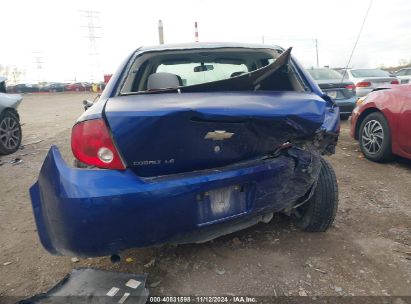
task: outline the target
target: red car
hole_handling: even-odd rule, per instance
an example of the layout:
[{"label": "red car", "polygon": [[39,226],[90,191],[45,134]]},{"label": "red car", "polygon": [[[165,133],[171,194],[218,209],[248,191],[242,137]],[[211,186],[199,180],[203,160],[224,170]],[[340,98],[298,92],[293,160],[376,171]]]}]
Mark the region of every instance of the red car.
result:
[{"label": "red car", "polygon": [[64,91],[90,91],[91,89],[91,84],[83,82],[77,82],[79,83],[74,83],[65,85],[64,89],[66,90]]},{"label": "red car", "polygon": [[351,136],[355,139],[359,141],[360,147],[366,158],[378,162],[388,161],[393,154],[411,159],[411,85],[402,85],[392,86],[385,88],[381,88],[369,94],[364,98],[359,99],[355,108],[352,113],[351,124]]}]

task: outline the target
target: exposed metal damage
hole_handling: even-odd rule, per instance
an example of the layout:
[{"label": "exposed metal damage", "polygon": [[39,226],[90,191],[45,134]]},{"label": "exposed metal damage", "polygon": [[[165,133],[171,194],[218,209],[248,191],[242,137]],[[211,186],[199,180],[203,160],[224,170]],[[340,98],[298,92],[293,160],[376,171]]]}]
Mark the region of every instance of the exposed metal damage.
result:
[{"label": "exposed metal damage", "polygon": [[[128,248],[158,245],[203,242],[271,219],[276,211],[291,215],[312,200],[316,191],[327,191],[336,195],[329,199],[334,209],[327,208],[328,221],[321,226],[306,228],[311,231],[324,231],[332,222],[336,210],[337,194],[335,175],[321,156],[334,153],[339,131],[339,112],[332,100],[327,98],[291,56],[291,50],[270,49],[265,46],[252,48],[224,46],[202,47],[196,44],[194,49],[179,48],[144,51],[139,49],[113,78],[100,99],[80,117],[73,129],[72,146],[77,147],[81,153],[75,154],[80,162],[84,151],[86,167],[93,164],[110,170],[72,168],[65,163],[56,147],[52,147],[45,160],[37,182],[30,190],[35,217],[42,244],[50,253],[81,256],[97,256],[113,254]],[[207,73],[212,70],[210,62],[229,65],[232,69],[228,78],[203,83],[190,82],[179,75],[158,70],[159,66],[185,65],[188,61],[192,74],[199,72]],[[116,167],[110,168],[96,157],[102,129],[105,142],[117,154]],[[331,171],[328,185],[318,177]],[[240,65],[249,72],[238,71]],[[89,142],[98,143],[88,147]]]}]

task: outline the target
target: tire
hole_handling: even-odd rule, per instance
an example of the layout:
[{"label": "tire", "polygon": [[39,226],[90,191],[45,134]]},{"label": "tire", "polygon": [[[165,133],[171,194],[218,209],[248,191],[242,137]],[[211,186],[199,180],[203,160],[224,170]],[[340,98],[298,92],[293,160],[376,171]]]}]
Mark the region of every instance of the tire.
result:
[{"label": "tire", "polygon": [[20,123],[18,117],[9,111],[5,111],[0,114],[0,155],[5,155],[10,154],[16,152],[19,148],[21,143],[22,137],[22,133]]},{"label": "tire", "polygon": [[338,207],[338,186],[335,173],[329,162],[323,158],[321,158],[321,168],[316,187],[312,196],[305,204],[297,208],[296,213],[297,215],[294,221],[297,227],[304,231],[311,232],[325,232],[332,224],[335,218]]},{"label": "tire", "polygon": [[365,117],[365,118],[361,124],[359,130],[359,143],[361,150],[367,159],[376,162],[384,162],[388,161],[392,157],[391,144],[391,135],[389,126],[387,121],[383,114],[379,112],[374,112]]}]

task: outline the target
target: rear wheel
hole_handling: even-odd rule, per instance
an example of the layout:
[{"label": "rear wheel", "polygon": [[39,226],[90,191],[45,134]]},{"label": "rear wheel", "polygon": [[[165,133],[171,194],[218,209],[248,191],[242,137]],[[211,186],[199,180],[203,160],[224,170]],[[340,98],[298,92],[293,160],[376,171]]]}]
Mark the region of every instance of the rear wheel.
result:
[{"label": "rear wheel", "polygon": [[335,174],[333,169],[329,162],[323,158],[321,158],[321,168],[316,187],[312,196],[306,203],[296,209],[294,214],[295,220],[295,224],[302,230],[310,232],[324,232],[332,225],[338,208],[338,186]]},{"label": "rear wheel", "polygon": [[361,124],[359,131],[359,141],[360,147],[366,158],[373,161],[378,162],[382,162],[386,161],[390,159],[392,154],[391,151],[391,139],[389,127],[388,123],[383,114],[379,112],[374,112],[365,117],[365,118]]},{"label": "rear wheel", "polygon": [[4,155],[13,153],[17,151],[21,143],[22,136],[21,127],[19,121],[16,115],[8,111],[4,111],[4,112],[0,114],[0,154]]}]

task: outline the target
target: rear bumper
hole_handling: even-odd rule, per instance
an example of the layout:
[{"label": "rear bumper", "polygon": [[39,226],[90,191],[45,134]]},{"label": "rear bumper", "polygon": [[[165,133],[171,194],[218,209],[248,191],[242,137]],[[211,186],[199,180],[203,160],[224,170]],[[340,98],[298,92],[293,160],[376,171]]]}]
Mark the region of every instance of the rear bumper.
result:
[{"label": "rear bumper", "polygon": [[365,88],[357,87],[356,90],[356,94],[357,98],[359,98],[367,95],[374,89],[372,88]]},{"label": "rear bumper", "polygon": [[319,156],[315,153],[292,148],[275,158],[262,159],[217,170],[210,170],[149,179],[140,178],[130,171],[76,169],[67,166],[56,147],[52,147],[49,152],[43,165],[37,182],[31,187],[30,192],[35,218],[41,242],[48,251],[53,254],[88,256],[98,256],[112,254],[128,248],[148,246],[173,242],[178,243],[189,235],[190,241],[202,241],[192,237],[198,232],[213,231],[230,223],[290,207],[307,194],[317,179],[320,166]]},{"label": "rear bumper", "polygon": [[340,115],[347,115],[351,114],[355,106],[357,99],[357,97],[353,97],[353,98],[341,100],[336,100],[336,104],[337,104],[340,110]]}]

